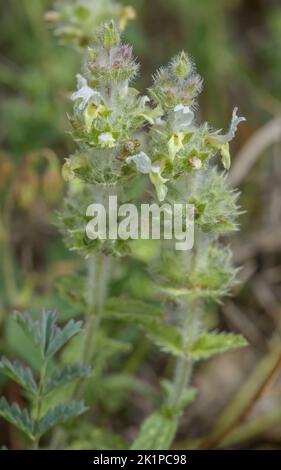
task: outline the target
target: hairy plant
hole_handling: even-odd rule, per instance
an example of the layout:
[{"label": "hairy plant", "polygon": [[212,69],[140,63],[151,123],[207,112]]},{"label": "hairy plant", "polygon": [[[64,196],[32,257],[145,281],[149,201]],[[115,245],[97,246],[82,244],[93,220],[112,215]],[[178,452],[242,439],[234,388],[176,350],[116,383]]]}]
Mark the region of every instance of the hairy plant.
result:
[{"label": "hairy plant", "polygon": [[[133,57],[131,47],[121,44],[120,33],[114,21],[104,24],[96,31],[83,63],[83,75],[78,75],[77,91],[72,94],[74,109],[70,119],[72,134],[78,145],[78,150],[65,161],[63,175],[70,183],[65,209],[60,216],[60,224],[69,248],[85,255],[89,266],[87,288],[84,293],[87,320],[82,360],[92,362],[95,355],[99,355],[99,338],[102,318],[116,318],[137,323],[150,339],[163,350],[175,357],[175,378],[163,382],[164,399],[162,407],[145,421],[132,448],[162,449],[169,447],[175,435],[179,419],[184,409],[197,395],[191,384],[193,364],[217,354],[246,345],[246,341],[239,335],[214,331],[208,332],[205,319],[205,312],[209,302],[220,302],[236,283],[237,270],[232,267],[230,249],[219,242],[219,236],[237,229],[236,219],[241,211],[237,203],[238,193],[227,188],[226,173],[230,166],[229,143],[234,136],[238,125],[245,118],[239,118],[235,108],[229,130],[225,134],[214,130],[206,123],[199,125],[196,119],[196,99],[202,88],[202,80],[196,72],[194,64],[185,52],[178,54],[167,67],[161,69],[156,75],[149,96],[141,96],[130,84],[138,72],[138,66]],[[138,179],[147,177],[155,191],[156,200],[194,204],[196,229],[195,246],[192,251],[184,253],[175,251],[171,243],[161,241],[161,256],[147,267],[163,300],[163,310],[158,310],[145,304],[140,309],[135,300],[122,302],[122,298],[107,300],[107,288],[110,276],[109,263],[121,254],[133,255],[129,241],[99,239],[92,241],[85,236],[86,207],[93,202],[103,202],[106,206],[109,195],[117,194],[123,202],[131,200],[130,189]],[[218,170],[217,155],[220,156],[224,171]],[[169,319],[172,308],[173,312],[172,326]]]},{"label": "hairy plant", "polygon": [[[162,110],[161,117],[155,120],[150,131],[147,160],[161,169],[162,187],[158,198],[172,203],[185,202],[194,204],[195,212],[195,244],[193,250],[183,253],[163,246],[163,254],[153,267],[153,277],[157,279],[167,306],[173,305],[173,324],[149,324],[146,330],[151,339],[163,349],[175,357],[175,369],[174,378],[163,383],[164,401],[160,411],[149,417],[145,422],[133,448],[168,448],[172,442],[176,432],[178,420],[185,408],[196,397],[196,391],[191,387],[192,371],[195,363],[217,354],[246,345],[244,338],[238,335],[213,331],[208,333],[204,315],[209,302],[221,302],[222,296],[228,294],[236,282],[236,270],[231,265],[231,250],[218,241],[219,234],[224,234],[237,229],[236,219],[240,212],[237,202],[238,193],[227,187],[225,173],[220,172],[216,165],[217,154],[221,157],[226,172],[230,166],[229,142],[234,137],[238,124],[245,119],[237,117],[237,109],[234,109],[231,124],[227,133],[215,131],[206,123],[199,125],[196,119],[196,98],[202,89],[202,82],[191,59],[185,52],[181,52],[164,68],[157,73],[150,91],[153,102]],[[162,432],[162,441],[158,441],[160,428]]]},{"label": "hairy plant", "polygon": [[[15,405],[9,406],[5,400],[1,401],[0,414],[27,434],[37,447],[41,436],[55,425],[84,411],[83,396],[93,406],[100,400],[108,413],[115,409],[116,390],[143,390],[134,378],[121,372],[104,375],[109,363],[120,368],[121,355],[128,354],[134,338],[128,339],[117,334],[116,324],[137,326],[160,350],[170,355],[174,362],[174,376],[162,381],[162,405],[145,420],[131,449],[169,449],[176,434],[180,416],[197,395],[192,385],[192,373],[195,364],[214,355],[245,346],[247,342],[239,335],[209,330],[206,316],[210,303],[219,303],[237,282],[237,270],[232,265],[230,248],[221,244],[220,236],[238,229],[236,220],[241,211],[237,203],[238,193],[228,188],[226,178],[231,163],[229,145],[241,120],[234,108],[230,127],[226,133],[212,129],[208,123],[199,124],[196,115],[198,94],[202,91],[202,80],[188,54],[181,52],[155,75],[149,94],[143,96],[131,85],[140,70],[130,46],[122,44],[120,29],[114,20],[96,25],[104,17],[93,13],[100,2],[78,1],[58,5],[57,10],[47,17],[55,23],[55,33],[83,51],[81,73],[77,75],[77,90],[72,93],[73,110],[68,116],[73,140],[77,143],[76,151],[65,160],[62,171],[68,187],[64,206],[59,215],[59,226],[69,249],[83,255],[85,269],[64,278],[59,283],[59,292],[84,315],[85,327],[83,334],[65,348],[64,353],[71,365],[64,373],[57,372],[52,380],[46,379],[50,354],[54,355],[73,335],[81,330],[81,325],[71,321],[57,337],[65,337],[58,348],[54,314],[43,314],[41,322],[35,322],[25,315],[17,317],[26,330],[32,334],[42,354],[42,366],[38,384],[28,371],[3,359],[1,370],[15,380],[28,392],[31,399],[31,413],[23,412]],[[86,225],[92,219],[86,209],[94,202],[101,202],[106,209],[111,195],[118,196],[119,203],[132,202],[139,204],[144,197],[159,202],[193,204],[195,211],[195,246],[188,252],[176,251],[172,242],[161,239],[159,251],[144,267],[153,284],[153,293],[148,300],[141,300],[122,290],[117,297],[111,297],[109,288],[113,270],[118,264],[136,256],[133,240],[111,240],[101,235],[93,241],[86,236]],[[94,445],[91,439],[98,439],[102,446],[124,447],[124,443],[96,425],[89,430],[89,424],[81,423],[76,431],[64,431],[61,445],[73,448],[86,448]],[[71,392],[74,400],[43,416],[41,406],[50,382],[55,389],[67,380],[76,382]],[[95,375],[88,380],[88,364],[93,366]],[[114,4],[106,2],[102,5],[108,7],[106,16]],[[76,366],[73,359],[79,356],[81,365]],[[65,329],[73,334],[63,336]]]}]

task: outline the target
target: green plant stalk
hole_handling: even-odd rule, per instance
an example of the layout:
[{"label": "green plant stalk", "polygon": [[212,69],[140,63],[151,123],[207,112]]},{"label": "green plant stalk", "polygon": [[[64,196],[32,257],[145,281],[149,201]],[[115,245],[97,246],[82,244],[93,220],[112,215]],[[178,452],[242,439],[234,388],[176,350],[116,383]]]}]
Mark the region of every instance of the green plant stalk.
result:
[{"label": "green plant stalk", "polygon": [[193,361],[189,359],[183,358],[179,358],[176,363],[174,381],[172,392],[169,398],[168,402],[169,408],[173,410],[177,408],[178,404],[182,397],[190,381],[192,372],[193,365]]},{"label": "green plant stalk", "polygon": [[88,276],[87,285],[88,297],[88,312],[86,324],[82,355],[82,359],[83,363],[88,363],[94,360],[93,359],[96,351],[97,340],[99,332],[99,328],[102,321],[107,293],[110,264],[110,258],[102,253],[97,253],[95,256],[91,257],[88,263]]},{"label": "green plant stalk", "polygon": [[[194,362],[192,358],[187,356],[185,357],[178,357],[176,361],[174,379],[172,390],[167,403],[169,408],[173,411],[179,410],[179,405],[187,388],[189,385],[191,380],[193,367]],[[197,306],[191,302],[189,303],[184,303],[179,310],[178,314],[179,318],[179,325],[182,330],[182,338],[184,347],[188,350],[188,346],[192,346],[194,339],[197,335],[200,327],[200,317]]]},{"label": "green plant stalk", "polygon": [[[104,306],[107,296],[111,259],[102,252],[97,252],[88,259],[87,265],[88,269],[87,280],[87,315],[84,340],[82,348],[82,363],[91,363],[96,351],[96,346],[100,324],[101,324],[104,310]],[[104,187],[100,197],[101,200],[105,205],[110,192],[108,188]],[[95,192],[93,197],[96,197]]]},{"label": "green plant stalk", "polygon": [[35,424],[34,433],[34,440],[32,448],[34,450],[38,450],[39,448],[40,434],[39,429],[39,425],[41,414],[42,407],[43,389],[44,389],[47,366],[48,360],[44,359],[41,369],[37,395],[35,399],[35,403],[34,408],[35,416],[34,420]]},{"label": "green plant stalk", "polygon": [[[88,305],[84,336],[82,346],[81,357],[82,355],[82,364],[92,364],[97,350],[97,342],[104,311],[104,305],[106,301],[110,268],[110,258],[101,252],[97,252],[94,256],[90,257],[87,263],[88,267],[87,284],[87,305]],[[84,385],[84,381],[80,381],[74,389],[74,397],[77,398],[83,395]]]}]

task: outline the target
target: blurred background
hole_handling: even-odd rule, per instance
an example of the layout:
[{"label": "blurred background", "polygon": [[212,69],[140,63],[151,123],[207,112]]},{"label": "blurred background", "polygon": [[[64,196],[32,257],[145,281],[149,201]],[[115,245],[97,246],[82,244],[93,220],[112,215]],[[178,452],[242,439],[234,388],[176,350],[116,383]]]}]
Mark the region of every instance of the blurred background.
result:
[{"label": "blurred background", "polygon": [[[239,114],[248,118],[232,144],[233,163],[228,182],[241,190],[241,205],[246,212],[241,217],[241,231],[231,238],[235,263],[242,267],[240,275],[241,283],[232,297],[213,313],[214,326],[244,334],[250,345],[247,349],[218,357],[197,368],[194,380],[200,394],[183,418],[178,438],[178,446],[257,448],[281,448],[281,344],[279,334],[281,327],[281,92],[281,0],[130,0],[130,4],[137,10],[137,20],[128,25],[124,38],[132,44],[141,66],[142,74],[136,85],[143,91],[150,85],[152,73],[180,50],[185,49],[194,59],[206,85],[199,99],[200,119],[210,121],[215,128],[225,128],[229,123],[233,107],[238,106]],[[33,363],[34,359],[23,339],[6,318],[14,308],[37,311],[42,307],[59,309],[62,320],[76,314],[75,305],[69,305],[58,292],[59,278],[79,266],[80,260],[66,249],[53,223],[62,201],[64,189],[60,174],[61,162],[73,151],[73,143],[67,133],[68,126],[66,114],[70,107],[69,94],[75,87],[75,75],[79,69],[79,55],[70,48],[59,45],[44,20],[44,14],[53,4],[47,0],[1,0],[0,64],[0,257],[0,353],[7,350]],[[144,414],[153,409],[153,399],[145,399],[134,384],[122,383],[116,391],[115,415],[130,436]],[[126,371],[135,371],[140,380],[154,390],[158,380],[170,368],[164,357],[144,345],[138,352],[144,360],[142,367],[128,358]],[[141,264],[135,260],[120,266],[120,272],[111,289],[115,296],[123,286],[137,296],[150,296],[151,287]],[[0,423],[0,442],[15,448],[21,448],[20,438]],[[17,386],[4,383],[1,376],[0,387],[10,399],[20,400]],[[127,396],[132,387],[133,392],[135,411]],[[130,328],[121,334],[134,337],[138,334]]]}]

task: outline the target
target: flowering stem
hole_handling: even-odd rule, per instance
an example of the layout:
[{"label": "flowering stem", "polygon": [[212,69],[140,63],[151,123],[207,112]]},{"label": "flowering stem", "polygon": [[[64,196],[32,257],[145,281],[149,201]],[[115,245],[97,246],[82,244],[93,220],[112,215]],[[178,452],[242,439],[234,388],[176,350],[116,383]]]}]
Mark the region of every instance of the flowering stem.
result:
[{"label": "flowering stem", "polygon": [[83,347],[82,357],[85,364],[92,361],[95,355],[97,339],[99,331],[99,327],[102,320],[107,293],[109,269],[110,267],[110,258],[102,253],[98,253],[88,261],[88,299],[88,318],[86,322],[86,329]]},{"label": "flowering stem", "polygon": [[[87,299],[88,308],[85,328],[85,332],[82,347],[82,364],[92,364],[96,353],[99,330],[104,311],[104,305],[106,300],[107,292],[110,263],[111,259],[107,256],[100,252],[98,252],[88,260]],[[82,395],[84,383],[80,382],[75,388],[74,393],[75,399]]]}]

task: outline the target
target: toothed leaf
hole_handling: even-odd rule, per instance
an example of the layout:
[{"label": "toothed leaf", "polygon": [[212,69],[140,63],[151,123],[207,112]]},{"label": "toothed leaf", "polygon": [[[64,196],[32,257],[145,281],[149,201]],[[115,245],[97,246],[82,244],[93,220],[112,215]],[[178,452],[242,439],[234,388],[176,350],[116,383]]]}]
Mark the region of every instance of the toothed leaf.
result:
[{"label": "toothed leaf", "polygon": [[82,328],[82,322],[77,322],[70,320],[62,329],[56,326],[57,314],[52,311],[43,311],[39,320],[33,320],[28,313],[20,314],[16,314],[14,318],[28,335],[31,336],[36,345],[38,345],[40,349],[42,358],[46,358],[52,356],[67,343],[69,339],[80,332]]},{"label": "toothed leaf", "polygon": [[82,331],[82,322],[77,322],[71,319],[62,329],[57,327],[56,328],[53,336],[48,346],[46,353],[47,356],[52,356],[66,344],[72,337],[76,335]]},{"label": "toothed leaf", "polygon": [[153,320],[158,319],[163,317],[163,310],[161,306],[139,300],[122,298],[110,298],[107,302],[105,312],[108,317],[113,317],[117,318],[121,320],[123,319],[129,322],[134,322],[143,323],[150,322]]},{"label": "toothed leaf", "polygon": [[200,336],[194,344],[190,353],[192,357],[196,360],[206,359],[214,355],[228,351],[247,346],[247,342],[244,337],[240,335],[220,333],[205,333]]},{"label": "toothed leaf", "polygon": [[84,413],[87,409],[83,401],[71,401],[71,402],[60,404],[55,407],[48,410],[44,417],[41,418],[39,422],[39,430],[41,436],[57,425],[65,422]]},{"label": "toothed leaf", "polygon": [[28,409],[20,409],[19,404],[14,403],[10,406],[5,398],[0,398],[0,416],[10,423],[23,432],[31,439],[33,439],[34,427],[34,423],[27,410]]},{"label": "toothed leaf", "polygon": [[89,375],[91,370],[89,366],[83,366],[79,364],[75,364],[73,365],[68,365],[60,370],[54,372],[52,376],[47,380],[43,391],[44,395],[46,395],[59,388],[78,379],[85,377]]},{"label": "toothed leaf", "polygon": [[23,367],[20,363],[16,361],[12,363],[7,358],[3,357],[0,362],[0,371],[9,378],[17,383],[24,389],[31,394],[35,395],[37,391],[37,385],[35,381],[31,370],[27,367]]},{"label": "toothed leaf", "polygon": [[180,333],[178,329],[174,327],[165,325],[159,323],[155,323],[151,322],[143,326],[144,329],[148,337],[157,345],[164,351],[172,354],[178,356],[184,356],[185,353],[182,347],[182,338]]}]

